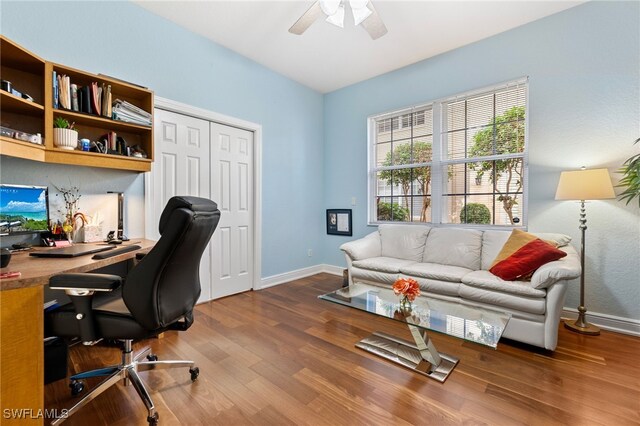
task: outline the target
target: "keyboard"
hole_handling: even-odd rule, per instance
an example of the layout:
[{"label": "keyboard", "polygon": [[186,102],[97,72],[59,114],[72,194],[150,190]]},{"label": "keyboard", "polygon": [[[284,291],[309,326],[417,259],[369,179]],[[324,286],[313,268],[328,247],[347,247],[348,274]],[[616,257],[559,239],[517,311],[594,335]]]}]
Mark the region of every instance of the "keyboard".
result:
[{"label": "keyboard", "polygon": [[128,245],[124,246],[104,252],[96,254],[91,259],[104,259],[108,258],[129,252],[141,249],[141,246],[137,245]]}]

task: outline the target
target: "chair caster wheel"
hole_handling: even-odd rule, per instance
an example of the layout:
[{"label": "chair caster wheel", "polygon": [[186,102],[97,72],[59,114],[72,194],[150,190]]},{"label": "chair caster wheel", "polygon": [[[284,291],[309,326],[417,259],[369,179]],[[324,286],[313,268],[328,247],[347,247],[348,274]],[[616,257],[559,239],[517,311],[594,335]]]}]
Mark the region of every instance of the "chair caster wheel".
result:
[{"label": "chair caster wheel", "polygon": [[70,382],[69,386],[71,390],[71,394],[72,396],[76,396],[81,393],[84,389],[84,384],[82,381],[74,380]]},{"label": "chair caster wheel", "polygon": [[148,422],[150,426],[154,426],[158,425],[158,421],[159,417],[158,413],[156,413],[152,416],[148,416],[147,418],[147,422]]},{"label": "chair caster wheel", "polygon": [[150,354],[146,356],[147,360],[152,362],[154,361],[158,361],[158,358],[156,354]]},{"label": "chair caster wheel", "polygon": [[191,375],[191,380],[194,381],[198,378],[199,374],[199,369],[198,367],[194,367],[194,368],[189,369],[189,371]]}]

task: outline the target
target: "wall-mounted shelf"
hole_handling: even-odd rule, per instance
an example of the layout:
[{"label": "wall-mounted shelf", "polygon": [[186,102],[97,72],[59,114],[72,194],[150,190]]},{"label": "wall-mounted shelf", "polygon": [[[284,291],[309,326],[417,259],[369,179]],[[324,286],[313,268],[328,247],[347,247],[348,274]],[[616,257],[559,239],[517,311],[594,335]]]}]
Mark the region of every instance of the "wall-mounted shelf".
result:
[{"label": "wall-mounted shelf", "polygon": [[130,157],[119,155],[102,154],[93,152],[73,151],[55,148],[51,149],[47,149],[45,154],[46,162],[64,164],[73,164],[91,167],[103,167],[107,164],[108,168],[141,172],[145,172],[150,170],[152,160],[142,158]]},{"label": "wall-mounted shelf", "polygon": [[22,141],[2,136],[0,136],[0,155],[5,155],[15,157],[23,158],[35,161],[45,161],[45,146]]},{"label": "wall-mounted shelf", "polygon": [[[23,158],[35,161],[117,169],[139,172],[149,171],[153,160],[153,126],[140,125],[112,119],[108,117],[63,109],[53,108],[54,97],[53,73],[69,76],[71,82],[79,86],[85,86],[95,82],[111,86],[112,100],[119,99],[128,102],[149,113],[153,111],[153,92],[145,88],[107,76],[93,74],[59,64],[47,62],[3,36],[0,36],[0,44],[2,79],[10,81],[15,89],[30,95],[34,101],[28,101],[5,91],[0,91],[0,110],[3,126],[19,131],[35,134],[39,133],[44,136],[44,145],[39,145],[4,136],[0,137],[0,155]],[[56,148],[53,142],[53,122],[56,117],[63,117],[71,122],[75,122],[80,138],[87,138],[93,141],[110,132],[115,132],[124,139],[128,147],[136,146],[144,151],[149,158],[131,157],[75,150],[69,151]]]},{"label": "wall-mounted shelf", "polygon": [[44,107],[41,105],[32,101],[28,101],[24,99],[4,91],[0,91],[0,103],[3,111],[8,111],[27,115],[31,115],[39,117],[43,117],[44,111]]}]

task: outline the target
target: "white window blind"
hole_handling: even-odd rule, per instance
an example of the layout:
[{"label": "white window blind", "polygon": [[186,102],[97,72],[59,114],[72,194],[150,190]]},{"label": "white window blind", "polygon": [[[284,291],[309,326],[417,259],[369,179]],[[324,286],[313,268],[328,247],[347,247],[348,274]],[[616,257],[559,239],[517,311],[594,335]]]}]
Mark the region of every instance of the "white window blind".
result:
[{"label": "white window blind", "polygon": [[424,222],[487,225],[520,226],[525,224],[526,214],[524,207],[526,186],[526,147],[527,83],[525,79],[491,88],[462,94],[429,104],[371,118],[374,132],[370,137],[370,222]]}]

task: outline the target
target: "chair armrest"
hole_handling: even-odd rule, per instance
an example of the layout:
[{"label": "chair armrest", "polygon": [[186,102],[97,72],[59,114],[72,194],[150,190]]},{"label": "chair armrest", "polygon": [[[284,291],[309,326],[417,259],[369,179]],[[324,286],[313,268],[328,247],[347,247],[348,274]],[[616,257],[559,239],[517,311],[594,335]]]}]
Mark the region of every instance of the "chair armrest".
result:
[{"label": "chair armrest", "polygon": [[113,291],[121,285],[123,280],[120,276],[108,274],[78,273],[68,273],[52,276],[49,281],[49,288],[56,290],[74,290],[97,291]]},{"label": "chair armrest", "polygon": [[123,280],[120,276],[107,274],[77,273],[68,273],[52,276],[49,281],[49,287],[54,290],[64,290],[71,300],[76,313],[75,317],[77,321],[81,339],[85,345],[93,344],[99,340],[94,321],[94,315],[92,307],[93,301],[93,296],[96,291],[101,292],[109,292],[115,290],[121,285]]},{"label": "chair armrest", "polygon": [[341,245],[339,248],[354,260],[358,260],[381,256],[381,243],[379,231],[376,231],[362,238]]}]

